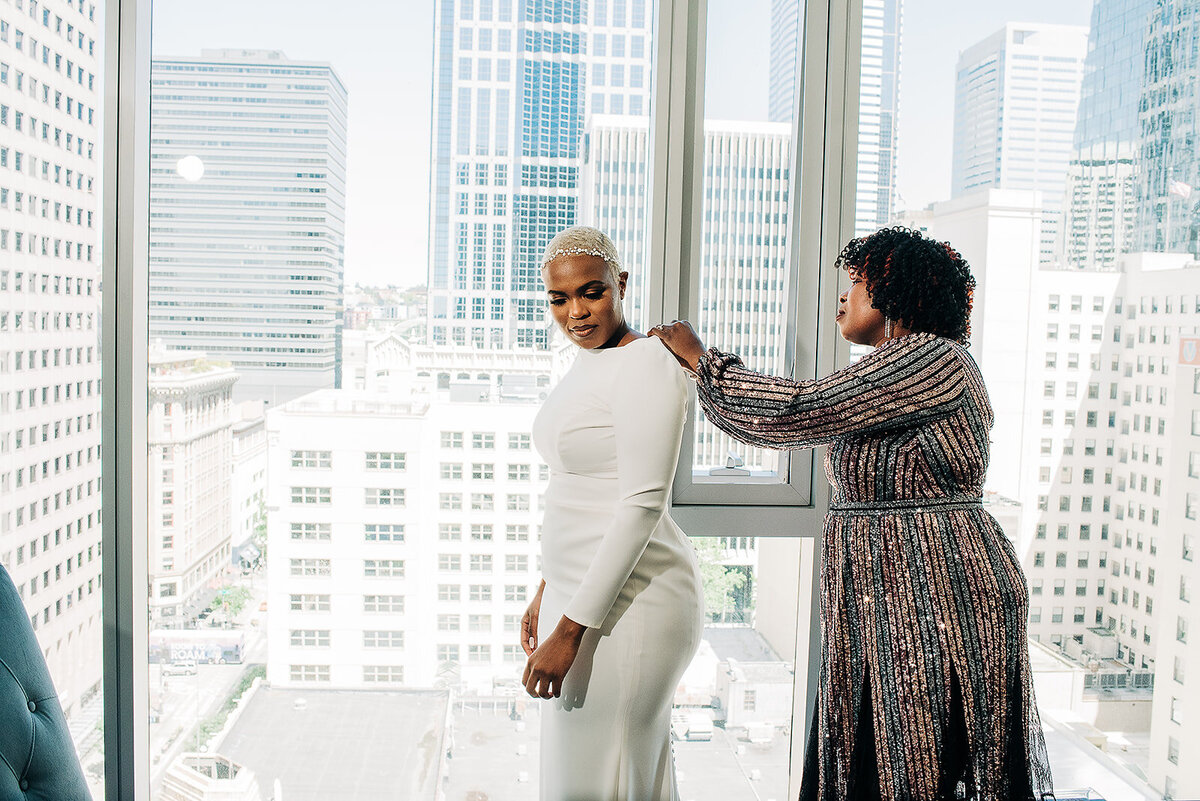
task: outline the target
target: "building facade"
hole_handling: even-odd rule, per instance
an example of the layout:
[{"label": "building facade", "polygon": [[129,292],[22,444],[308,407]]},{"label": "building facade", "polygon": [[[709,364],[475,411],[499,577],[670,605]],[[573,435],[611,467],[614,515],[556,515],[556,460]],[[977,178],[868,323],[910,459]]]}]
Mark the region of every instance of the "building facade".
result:
[{"label": "building facade", "polygon": [[579,222],[580,188],[586,118],[593,113],[649,118],[652,18],[645,0],[609,3],[605,0],[553,0],[514,7],[512,0],[476,4],[439,0],[435,9],[433,116],[429,250],[429,343],[480,348],[550,348],[551,334],[545,318],[540,271],[543,248],[560,229]]},{"label": "building facade", "polygon": [[1200,192],[1200,158],[1196,144],[1200,139],[1200,114],[1196,108],[1200,87],[1200,4],[1194,0],[1162,0],[1156,3],[1145,34],[1143,83],[1139,107],[1140,127],[1138,185],[1138,250],[1200,254]]},{"label": "building facade", "polygon": [[1136,159],[1141,132],[1138,113],[1145,62],[1143,43],[1156,0],[1098,0],[1093,7],[1071,158],[1067,172],[1063,204],[1060,264],[1065,268],[1115,270],[1122,254],[1137,246],[1134,241],[1136,212]]},{"label": "building facade", "polygon": [[954,134],[952,161],[952,197],[986,187],[1040,191],[1043,204],[1043,227],[1039,251],[1042,263],[1051,263],[1055,260],[1065,178],[1072,150],[1080,88],[1088,40],[1088,29],[1075,26],[1010,24],[960,53],[956,68]]},{"label": "building facade", "polygon": [[99,693],[101,668],[100,283],[98,196],[101,171],[102,31],[99,3],[52,0],[40,3],[0,5],[0,562],[10,573],[28,611],[66,713],[71,717]]},{"label": "building facade", "polygon": [[149,334],[171,347],[199,350],[231,363],[240,375],[236,399],[281,402],[314,389],[340,386],[345,205],[347,90],[328,63],[290,60],[279,51],[212,50],[195,57],[157,57],[152,64],[150,283]]},{"label": "building facade", "polygon": [[341,687],[446,686],[486,694],[515,686],[526,658],[519,644],[519,622],[540,580],[539,522],[548,470],[537,458],[530,433],[536,402],[478,400],[478,382],[454,380],[440,393],[433,375],[423,396],[348,390],[318,392],[272,410],[268,416],[269,458],[269,577],[268,680],[274,685],[292,686],[312,684]]},{"label": "building facade", "polygon": [[149,359],[148,449],[149,499],[149,570],[151,625],[177,627],[207,602],[231,559],[233,507],[233,388],[238,377],[229,365],[208,363],[203,353],[152,348]]},{"label": "building facade", "polygon": [[[891,223],[897,204],[896,161],[899,144],[898,124],[903,0],[862,0],[863,23],[860,71],[859,127],[855,206],[855,234],[865,235]],[[770,42],[769,121],[792,123],[800,42],[802,4],[797,0],[773,0]]]}]

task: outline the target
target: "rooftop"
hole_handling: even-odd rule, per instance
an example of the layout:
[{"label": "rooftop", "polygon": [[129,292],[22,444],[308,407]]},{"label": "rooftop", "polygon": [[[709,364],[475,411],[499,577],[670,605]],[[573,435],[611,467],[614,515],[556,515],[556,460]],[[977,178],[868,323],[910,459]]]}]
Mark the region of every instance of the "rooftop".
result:
[{"label": "rooftop", "polygon": [[338,798],[353,798],[357,801],[434,800],[437,796],[445,746],[448,694],[440,691],[369,691],[290,689],[274,688],[264,684],[251,696],[237,721],[215,751],[251,771],[257,779],[263,799],[273,797],[272,785],[278,778],[286,801],[327,801]]}]

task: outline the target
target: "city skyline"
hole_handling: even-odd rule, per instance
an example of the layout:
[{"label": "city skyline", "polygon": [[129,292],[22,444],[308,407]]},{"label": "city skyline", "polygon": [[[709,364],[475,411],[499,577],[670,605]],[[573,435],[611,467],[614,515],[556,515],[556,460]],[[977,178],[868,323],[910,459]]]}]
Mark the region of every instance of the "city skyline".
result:
[{"label": "city skyline", "polygon": [[[269,662],[265,677],[275,686],[457,686],[468,695],[506,697],[523,657],[511,634],[539,568],[536,534],[544,472],[525,435],[529,418],[571,357],[571,348],[486,349],[470,328],[427,343],[413,319],[438,304],[393,297],[373,332],[348,337],[344,391],[322,375],[319,391],[263,413],[233,408],[231,393],[247,379],[211,353],[153,351],[149,368],[150,583],[156,620],[192,618],[202,603],[235,585],[248,592],[246,608],[230,614],[245,639],[232,662]],[[1046,210],[1033,190],[987,188],[904,212],[895,219],[956,243],[979,278],[971,338],[997,414],[987,503],[1023,557],[1030,589],[1030,632],[1045,719],[1109,741],[1115,759],[1144,772],[1168,797],[1200,787],[1200,772],[1180,757],[1200,743],[1200,696],[1187,692],[1186,666],[1200,661],[1192,618],[1200,492],[1200,271],[1185,253],[1121,254],[1121,246],[1077,257],[1087,272],[1039,269]],[[13,136],[14,149],[75,179],[64,191],[14,170],[0,171],[0,240],[15,260],[0,269],[3,373],[17,378],[16,394],[0,389],[0,401],[19,426],[0,426],[0,476],[19,503],[1,506],[0,555],[30,607],[75,728],[91,728],[86,701],[93,623],[68,631],[99,608],[90,577],[100,560],[92,487],[99,365],[85,348],[98,295],[88,221],[95,196],[81,192],[94,125],[67,103],[65,148]],[[513,62],[533,86],[500,126],[499,71],[473,32],[469,65],[456,53],[429,72],[425,98],[450,89],[445,124],[414,146],[427,165],[439,163],[438,130],[451,148],[445,173],[446,243],[463,251],[444,260],[443,310],[527,301],[527,316],[541,309],[532,267],[551,226],[544,212],[572,200],[571,221],[603,221],[635,261],[644,236],[647,115],[626,112],[647,93],[620,86],[653,47],[574,59],[529,39]],[[786,279],[790,132],[786,124],[749,121],[777,90],[763,43],[733,74],[752,75],[753,87],[724,100],[714,80],[708,97],[736,116],[705,121],[704,243],[692,276],[701,287],[699,326],[754,367],[779,373],[779,288]],[[167,676],[186,658],[152,667],[151,709],[165,719],[151,728],[157,782],[186,745],[172,730],[196,724],[193,750],[214,733],[202,709],[249,675],[239,667],[207,665],[193,678]],[[760,657],[778,679],[791,646],[766,636],[798,627],[754,596],[786,571],[773,556],[790,538],[770,540],[762,574],[755,539],[709,530],[722,578],[745,569],[744,591],[725,590],[741,632],[764,636],[778,652]],[[1137,158],[1150,159],[1160,189],[1168,165],[1194,170],[1170,115],[1192,110],[1152,99],[1200,80],[1195,57],[1154,73],[1137,129]],[[1119,164],[1063,162],[1077,224],[1095,236],[1108,209],[1105,180],[1134,176],[1136,157],[1122,144]],[[4,126],[53,114],[21,88],[20,52],[3,61]],[[900,165],[932,147],[904,116],[945,102],[910,91],[900,100]],[[712,55],[709,73],[729,81],[721,66],[771,10],[756,0]],[[356,95],[348,76],[349,141],[398,95]],[[1155,22],[1153,47],[1200,26],[1198,1],[1170,2],[1185,13]],[[904,0],[905,60],[929,32],[919,21],[943,0]],[[68,79],[36,65],[24,74],[72,94],[87,81],[64,58]],[[179,246],[152,197],[152,260]],[[572,85],[581,75],[590,89],[573,97],[537,96],[535,78]],[[558,39],[618,33],[546,20],[539,32]],[[1145,203],[1124,212],[1144,228],[1184,230],[1182,219],[1148,217]],[[717,461],[730,443],[699,428],[697,459]],[[177,154],[156,154],[151,180],[179,180]],[[269,587],[255,586],[256,547],[269,539]],[[270,335],[262,320],[249,316],[230,325],[233,335]],[[985,14],[975,35],[956,40],[966,52],[999,29]],[[167,123],[204,106],[157,101]],[[375,169],[396,195],[399,161]],[[157,296],[165,308],[197,301],[174,290]],[[200,209],[184,246],[206,242]],[[511,328],[501,315],[503,334],[548,327],[540,318]],[[481,0],[465,8],[503,15],[504,2]],[[1108,159],[1079,123],[1074,141]],[[412,193],[430,207],[436,174]],[[301,191],[320,190],[322,175],[296,176]],[[731,7],[714,2],[709,24],[724,25]],[[951,174],[948,146],[927,172]],[[558,112],[569,106],[573,122],[556,141]],[[741,712],[702,698],[698,705],[712,714]],[[291,218],[283,229],[297,236],[313,221]],[[514,233],[521,221],[544,228],[528,238]],[[754,663],[725,642],[720,657]],[[1107,120],[1103,97],[1086,119]],[[60,382],[73,413],[58,413]],[[436,247],[437,219],[420,234]],[[639,3],[610,0],[599,8],[638,8]],[[1145,0],[1098,0],[1105,9]],[[468,39],[449,25],[455,51]],[[421,126],[415,111],[399,130]],[[69,330],[49,328],[61,312]],[[484,268],[481,288],[470,269]]]},{"label": "city skyline", "polygon": [[[334,62],[350,92],[351,123],[349,127],[346,282],[350,284],[412,286],[425,284],[427,263],[430,119],[432,75],[433,0],[425,4],[386,7],[376,10],[375,25],[351,28],[333,7],[311,0],[289,3],[284,14],[269,4],[244,5],[233,0],[215,0],[204,15],[179,0],[158,0],[155,6],[154,55],[197,55],[202,48],[279,49],[292,59]],[[953,0],[931,0],[925,3],[908,3],[905,12],[900,95],[920,98],[920,102],[900,102],[899,125],[906,140],[896,164],[898,209],[915,209],[950,197],[950,165],[937,157],[950,149],[951,128],[942,121],[952,118],[955,47],[945,48],[945,41],[960,42],[963,48],[1011,21],[1034,20],[1050,23],[1088,25],[1092,0],[1064,0],[1051,6],[1034,0],[1015,0],[1002,6],[987,3],[965,15]],[[747,3],[712,3],[708,17],[728,45],[709,60],[709,119],[763,121],[769,118],[769,52],[770,0],[753,0]],[[395,103],[355,105],[354,97],[396,97]],[[374,53],[390,53],[383,70]],[[221,22],[232,17],[241,20],[234,28]]]}]

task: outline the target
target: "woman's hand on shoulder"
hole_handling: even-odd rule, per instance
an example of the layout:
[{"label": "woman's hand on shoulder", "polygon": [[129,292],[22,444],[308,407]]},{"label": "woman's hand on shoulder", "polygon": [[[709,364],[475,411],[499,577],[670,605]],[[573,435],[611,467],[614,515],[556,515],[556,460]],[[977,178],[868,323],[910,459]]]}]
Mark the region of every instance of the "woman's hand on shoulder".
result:
[{"label": "woman's hand on shoulder", "polygon": [[546,699],[561,696],[563,682],[578,653],[586,627],[563,616],[554,630],[547,639],[539,644],[527,661],[522,680],[530,696]]},{"label": "woman's hand on shoulder", "polygon": [[676,320],[675,322],[655,326],[648,331],[648,335],[659,338],[677,359],[682,366],[694,373],[697,371],[699,358],[705,353],[705,347],[689,322]]}]

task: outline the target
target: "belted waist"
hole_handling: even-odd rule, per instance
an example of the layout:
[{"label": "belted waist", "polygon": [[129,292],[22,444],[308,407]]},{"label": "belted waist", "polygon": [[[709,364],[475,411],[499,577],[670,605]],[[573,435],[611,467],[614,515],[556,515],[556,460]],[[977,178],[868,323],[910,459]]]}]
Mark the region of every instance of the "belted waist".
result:
[{"label": "belted waist", "polygon": [[894,512],[950,511],[982,509],[982,497],[964,494],[930,498],[912,498],[865,501],[849,501],[830,503],[830,512],[841,513],[883,514]]}]

